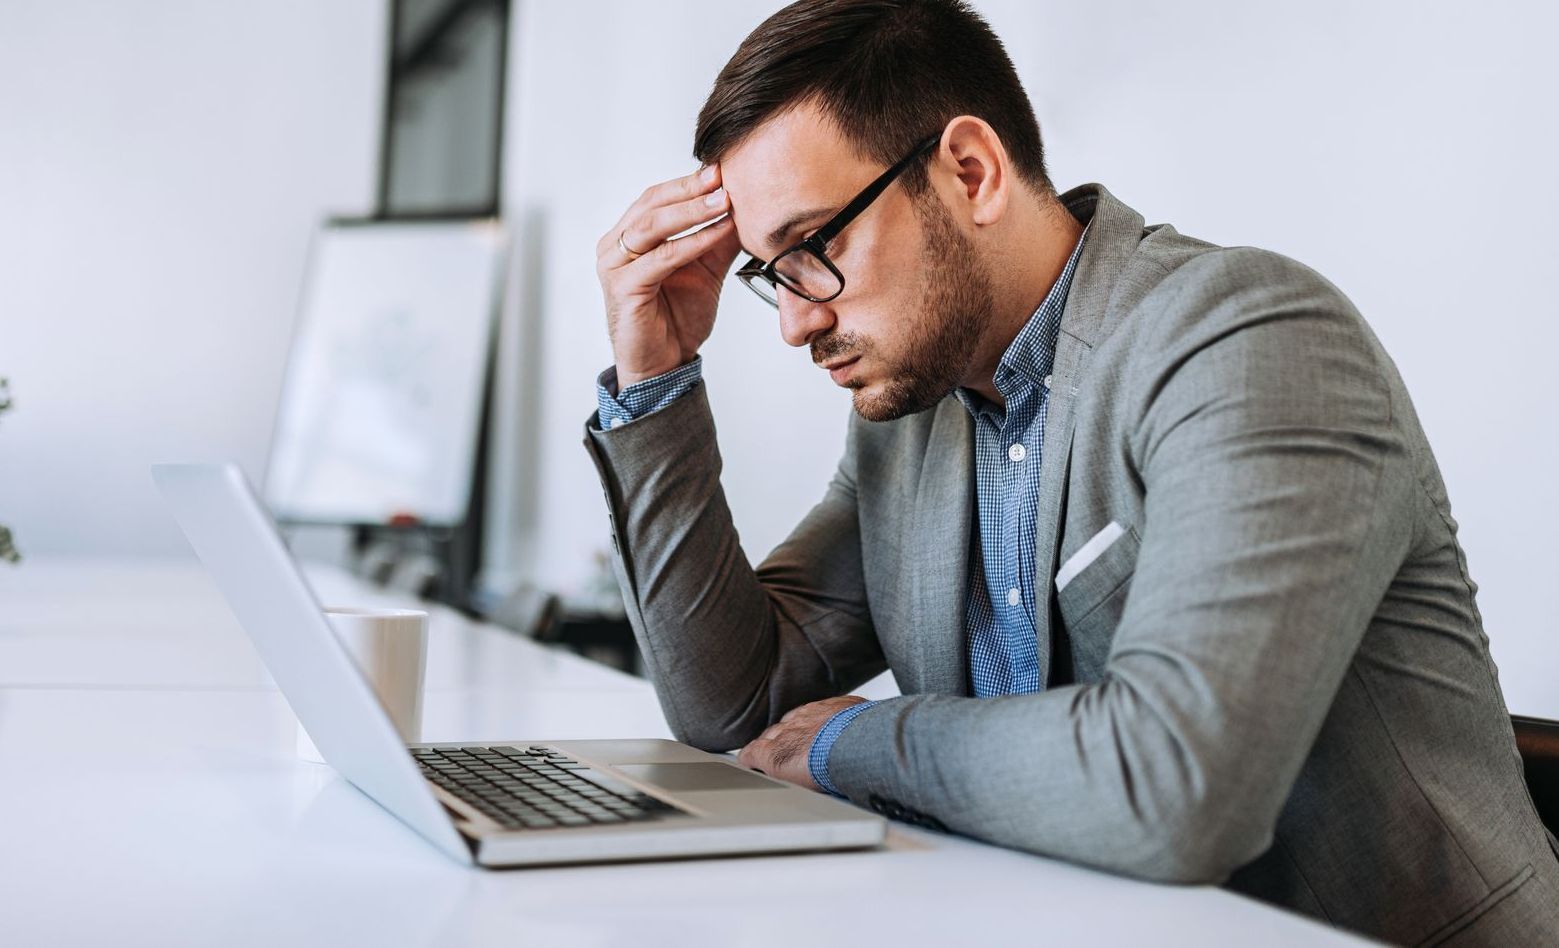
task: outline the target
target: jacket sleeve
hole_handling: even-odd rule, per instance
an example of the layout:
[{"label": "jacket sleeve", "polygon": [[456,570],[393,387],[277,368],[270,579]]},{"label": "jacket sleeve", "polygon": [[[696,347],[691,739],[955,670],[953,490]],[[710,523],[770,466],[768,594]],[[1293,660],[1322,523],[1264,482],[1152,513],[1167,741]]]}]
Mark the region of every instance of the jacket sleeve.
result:
[{"label": "jacket sleeve", "polygon": [[585,444],[599,471],[608,506],[615,549],[614,565],[630,620],[668,722],[679,740],[707,750],[722,751],[741,747],[794,706],[849,691],[886,668],[866,603],[856,506],[852,440],[822,500],[755,571],[744,554],[720,484],[721,462],[705,384],[629,425],[603,432],[587,422]]},{"label": "jacket sleeve", "polygon": [[1276,255],[1242,251],[1168,281],[1149,299],[1157,326],[1125,355],[1132,393],[1123,406],[1135,432],[1122,454],[1144,493],[1140,551],[1105,670],[1098,682],[991,700],[922,695],[889,699],[861,713],[835,743],[828,766],[833,782],[851,799],[997,843],[1149,879],[1214,884],[1270,847],[1277,819],[1381,598],[1406,554],[1412,484],[1379,350],[1350,304],[1330,284]]}]

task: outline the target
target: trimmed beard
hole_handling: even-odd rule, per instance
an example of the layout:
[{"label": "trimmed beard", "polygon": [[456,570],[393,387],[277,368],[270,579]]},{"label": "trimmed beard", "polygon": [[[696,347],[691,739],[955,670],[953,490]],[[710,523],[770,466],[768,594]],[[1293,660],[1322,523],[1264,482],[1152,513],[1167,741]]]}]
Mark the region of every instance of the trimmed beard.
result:
[{"label": "trimmed beard", "polygon": [[929,187],[922,195],[912,198],[916,215],[922,226],[920,297],[925,303],[904,327],[906,347],[878,393],[869,395],[861,385],[851,384],[854,410],[866,421],[890,421],[931,408],[952,392],[968,374],[982,336],[991,320],[994,307],[991,280],[970,242]]}]

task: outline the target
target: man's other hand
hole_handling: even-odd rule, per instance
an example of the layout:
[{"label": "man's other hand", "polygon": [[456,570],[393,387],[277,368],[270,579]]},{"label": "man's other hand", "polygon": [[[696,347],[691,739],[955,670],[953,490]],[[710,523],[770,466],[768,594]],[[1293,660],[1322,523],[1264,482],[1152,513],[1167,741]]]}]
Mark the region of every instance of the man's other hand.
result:
[{"label": "man's other hand", "polygon": [[779,722],[771,726],[737,753],[738,762],[744,766],[812,790],[820,789],[812,779],[808,762],[809,751],[818,733],[830,718],[839,711],[867,700],[861,696],[851,695],[831,698],[799,706],[786,713]]}]

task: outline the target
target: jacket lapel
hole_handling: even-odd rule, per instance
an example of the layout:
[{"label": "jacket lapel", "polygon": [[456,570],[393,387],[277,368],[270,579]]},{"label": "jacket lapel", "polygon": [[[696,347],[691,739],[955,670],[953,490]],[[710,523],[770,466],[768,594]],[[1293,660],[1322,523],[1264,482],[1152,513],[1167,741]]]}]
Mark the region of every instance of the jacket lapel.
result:
[{"label": "jacket lapel", "polygon": [[1052,665],[1052,637],[1051,622],[1059,531],[1069,472],[1074,422],[1074,405],[1078,382],[1092,347],[1064,332],[1058,337],[1045,430],[1036,522],[1035,621],[1040,682],[1048,687]]},{"label": "jacket lapel", "polygon": [[1048,685],[1052,667],[1054,587],[1062,517],[1067,491],[1075,418],[1075,401],[1095,343],[1107,329],[1110,296],[1120,283],[1119,276],[1142,239],[1144,219],[1097,184],[1087,184],[1067,192],[1060,198],[1077,219],[1090,225],[1068,294],[1057,343],[1046,423],[1036,524],[1035,621],[1041,681]]}]

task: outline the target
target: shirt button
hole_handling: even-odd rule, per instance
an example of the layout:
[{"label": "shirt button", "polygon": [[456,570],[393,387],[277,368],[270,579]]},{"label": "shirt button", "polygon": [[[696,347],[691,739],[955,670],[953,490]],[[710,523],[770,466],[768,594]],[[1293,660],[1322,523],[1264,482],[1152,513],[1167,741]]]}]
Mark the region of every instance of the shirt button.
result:
[{"label": "shirt button", "polygon": [[1012,462],[1020,462],[1024,460],[1026,456],[1026,449],[1022,443],[1014,443],[1009,448],[1007,453],[1009,458]]},{"label": "shirt button", "polygon": [[1043,386],[1048,390],[1052,387],[1052,375],[1047,374],[1042,381]]},{"label": "shirt button", "polygon": [[1017,606],[1021,601],[1021,592],[1016,586],[1008,590],[1007,597],[1007,602],[1009,606]]}]

